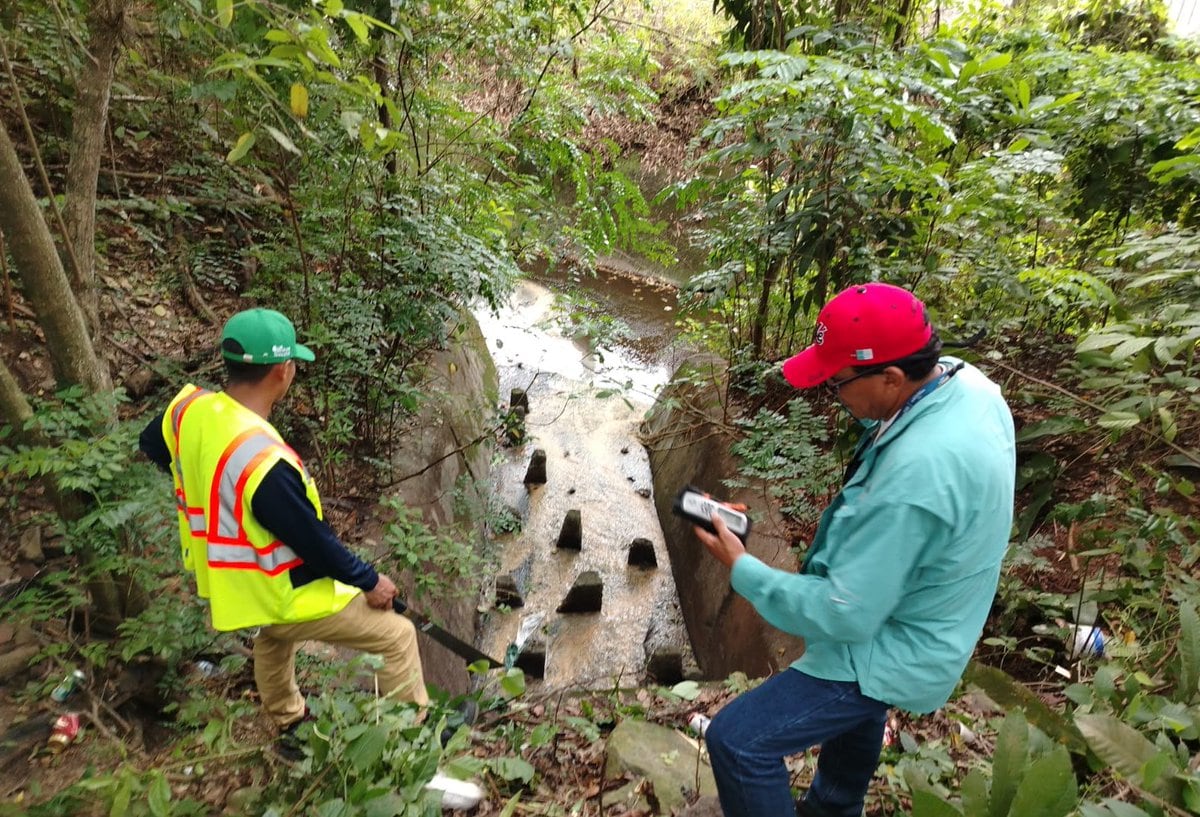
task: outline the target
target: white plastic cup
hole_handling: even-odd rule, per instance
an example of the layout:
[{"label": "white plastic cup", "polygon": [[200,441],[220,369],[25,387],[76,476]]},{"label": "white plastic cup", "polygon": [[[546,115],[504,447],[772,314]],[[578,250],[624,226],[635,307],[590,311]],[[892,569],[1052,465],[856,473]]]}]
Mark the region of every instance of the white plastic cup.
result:
[{"label": "white plastic cup", "polygon": [[443,809],[465,810],[474,808],[482,800],[484,793],[481,787],[473,782],[460,780],[448,776],[439,770],[434,776],[424,787],[428,790],[441,792],[441,805]]},{"label": "white plastic cup", "polygon": [[692,714],[688,722],[689,728],[696,734],[702,738],[704,737],[711,722],[711,719],[701,713],[697,712]]},{"label": "white plastic cup", "polygon": [[1104,657],[1106,636],[1098,626],[1084,625],[1073,625],[1072,630],[1071,658]]}]

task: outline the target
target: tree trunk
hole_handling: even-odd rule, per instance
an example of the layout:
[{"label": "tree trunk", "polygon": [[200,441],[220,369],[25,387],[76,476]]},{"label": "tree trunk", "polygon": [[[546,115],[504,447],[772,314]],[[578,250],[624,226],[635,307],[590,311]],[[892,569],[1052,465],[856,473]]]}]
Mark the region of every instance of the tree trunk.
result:
[{"label": "tree trunk", "polygon": [[897,52],[901,50],[905,43],[907,37],[913,11],[913,4],[912,0],[901,0],[898,8],[896,12],[895,25],[892,38],[892,49]]},{"label": "tree trunk", "polygon": [[9,425],[20,440],[26,422],[33,414],[32,409],[26,397],[5,363],[0,359],[0,422]]},{"label": "tree trunk", "polygon": [[[751,328],[751,348],[756,360],[763,357],[769,320],[772,292],[786,259],[772,251],[771,235],[786,221],[788,214],[788,207],[792,197],[790,193],[776,204],[767,228],[768,233],[762,255],[766,260],[765,270],[763,269],[757,304]],[[775,162],[769,157],[766,163],[766,198],[768,202],[775,193]],[[789,188],[796,184],[796,171],[794,165],[784,182]]]},{"label": "tree trunk", "polygon": [[57,382],[61,388],[78,383],[94,393],[111,389],[108,373],[96,354],[83,314],[72,292],[70,284],[48,228],[6,129],[0,125],[0,228],[9,239],[9,248],[25,294],[34,308],[45,335]]},{"label": "tree trunk", "polygon": [[766,328],[769,321],[771,295],[784,259],[780,257],[772,257],[767,262],[760,288],[758,301],[751,329],[751,349],[756,359],[761,359],[764,353]]},{"label": "tree trunk", "polygon": [[95,333],[99,326],[98,305],[95,283],[95,206],[98,176],[103,152],[108,110],[115,65],[118,58],[128,0],[94,0],[88,18],[90,37],[78,83],[76,103],[72,113],[72,133],[65,191],[64,223],[79,269],[71,269],[70,283],[85,317],[89,330]]},{"label": "tree trunk", "polygon": [[[112,390],[107,368],[97,356],[81,300],[86,303],[93,332],[98,325],[95,279],[95,200],[113,75],[128,0],[94,0],[89,18],[90,50],[81,73],[73,124],[71,154],[66,185],[65,239],[73,250],[79,267],[69,279],[42,213],[5,127],[0,123],[0,229],[9,239],[9,247],[24,294],[34,308],[43,332],[59,388],[79,384],[93,394]],[[79,542],[76,551],[88,575],[86,580],[98,626],[112,633],[125,617],[136,614],[147,605],[145,593],[131,578],[102,567],[90,543]],[[24,422],[32,413],[29,403],[6,365],[0,365],[0,414],[22,437]],[[88,499],[48,482],[47,490],[63,520],[78,519],[86,508]],[[46,442],[35,437],[24,441],[34,445]]]}]

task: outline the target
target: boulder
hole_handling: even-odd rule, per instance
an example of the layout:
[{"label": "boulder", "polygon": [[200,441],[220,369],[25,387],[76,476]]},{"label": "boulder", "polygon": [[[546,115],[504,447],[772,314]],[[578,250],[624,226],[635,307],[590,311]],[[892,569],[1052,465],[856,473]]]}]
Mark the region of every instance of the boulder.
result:
[{"label": "boulder", "polygon": [[718,799],[714,796],[703,796],[681,813],[680,817],[723,817],[723,812]]},{"label": "boulder", "polygon": [[702,796],[716,796],[716,787],[706,752],[702,751],[700,744],[674,729],[642,721],[627,719],[617,725],[608,738],[604,774],[606,781],[628,776],[648,779],[662,814],[669,814],[673,809],[685,807],[692,794],[698,793]]},{"label": "boulder", "polygon": [[717,358],[700,354],[684,362],[640,428],[649,452],[655,505],[663,531],[667,558],[675,580],[684,619],[697,662],[705,677],[723,678],[738,670],[752,677],[764,677],[785,668],[803,652],[803,640],[771,628],[746,600],[731,590],[728,570],[709,554],[693,533],[691,522],[672,514],[673,499],[685,484],[718,491],[724,500],[745,503],[762,515],[747,543],[748,551],[772,567],[795,572],[798,568],[791,535],[778,515],[763,505],[767,491],[761,483],[734,490],[722,489],[723,480],[739,472],[738,461],[730,452],[734,439],[728,431],[725,419],[728,406],[721,401],[727,387],[726,364]]},{"label": "boulder", "polygon": [[[487,501],[482,488],[491,484],[493,410],[498,401],[498,377],[485,340],[474,316],[464,312],[449,331],[447,347],[430,352],[422,368],[422,390],[427,394],[416,414],[399,432],[389,456],[394,474],[412,474],[389,493],[413,510],[420,510],[423,522],[433,531],[446,531],[465,521],[459,509]],[[470,680],[462,658],[441,645],[423,638],[420,647],[425,681],[455,695],[468,692]],[[477,624],[476,593],[483,589],[482,582],[459,596],[446,595],[423,606],[421,610],[450,631],[472,642]],[[409,578],[400,589],[402,597],[415,597],[415,581]],[[377,545],[366,551],[371,558],[383,557],[386,546]],[[464,445],[469,440],[481,440],[480,444]]]},{"label": "boulder", "polygon": [[34,526],[24,530],[21,534],[19,542],[19,555],[21,559],[36,564],[41,564],[45,557],[42,545],[42,536],[40,527]]},{"label": "boulder", "polygon": [[40,651],[40,647],[36,645],[28,645],[26,646],[17,646],[6,651],[0,652],[0,684],[6,683],[12,679],[29,671],[29,662],[37,656]]}]

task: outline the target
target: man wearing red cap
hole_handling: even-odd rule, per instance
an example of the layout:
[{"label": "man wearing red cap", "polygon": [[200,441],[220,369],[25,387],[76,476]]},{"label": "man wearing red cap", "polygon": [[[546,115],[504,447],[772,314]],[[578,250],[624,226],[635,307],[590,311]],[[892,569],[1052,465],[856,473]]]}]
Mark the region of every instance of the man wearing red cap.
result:
[{"label": "man wearing red cap", "polygon": [[[878,283],[851,287],[836,296],[820,311],[813,344],[783,363],[783,376],[798,389],[824,385],[866,427],[839,492],[823,515],[798,574],[774,569],[755,558],[714,514],[715,536],[697,527],[696,534],[715,557],[731,569],[731,585],[774,627],[805,638],[806,652],[788,668],[721,709],[706,733],[723,811],[729,817],[859,817],[878,759],[889,706],[925,714],[943,705],[955,687],[979,637],[994,596],[1011,529],[1015,473],[1013,419],[998,387],[973,366],[940,354],[942,345],[921,302],[905,289]],[[800,802],[793,802],[784,757],[821,746],[814,783]]]}]

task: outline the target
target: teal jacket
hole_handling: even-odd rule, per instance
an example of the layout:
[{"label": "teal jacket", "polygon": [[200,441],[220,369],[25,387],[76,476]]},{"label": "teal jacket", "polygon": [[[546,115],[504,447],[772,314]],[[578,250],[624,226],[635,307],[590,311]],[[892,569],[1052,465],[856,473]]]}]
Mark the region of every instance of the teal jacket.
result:
[{"label": "teal jacket", "polygon": [[[860,466],[823,514],[799,575],[776,569],[747,554],[734,563],[731,584],[773,626],[806,639],[806,652],[791,667],[825,680],[856,681],[864,695],[916,713],[931,712],[946,703],[970,658],[992,604],[1012,525],[1016,449],[1011,415],[998,387],[973,366],[967,365],[917,403],[863,451]],[[864,435],[873,436],[873,422]]]}]

